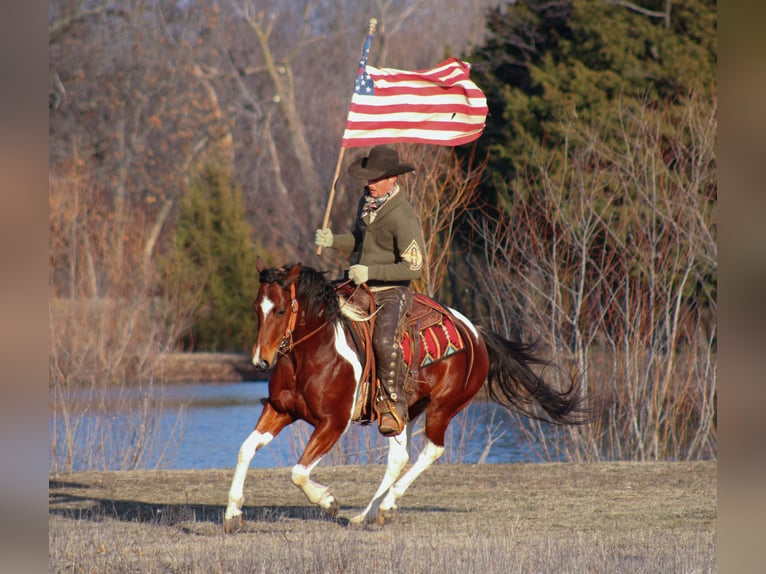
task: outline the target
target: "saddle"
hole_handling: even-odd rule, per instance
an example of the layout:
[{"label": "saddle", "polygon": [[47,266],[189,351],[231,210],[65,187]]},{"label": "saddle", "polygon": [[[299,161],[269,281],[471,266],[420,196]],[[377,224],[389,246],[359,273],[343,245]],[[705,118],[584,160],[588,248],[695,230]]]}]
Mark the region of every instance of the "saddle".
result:
[{"label": "saddle", "polygon": [[[422,294],[413,293],[412,305],[402,324],[400,336],[403,353],[403,359],[408,371],[404,386],[408,398],[416,390],[418,382],[417,374],[420,369],[465,350],[465,339],[452,313],[438,302]],[[352,306],[353,311],[342,312],[351,329],[359,357],[363,360],[363,372],[352,419],[368,423],[374,421],[375,413],[371,406],[379,384],[374,375],[376,371],[374,353],[372,347],[372,336],[374,328],[375,302],[371,292],[366,287],[356,288],[346,282],[335,285],[342,309],[347,305]]]}]

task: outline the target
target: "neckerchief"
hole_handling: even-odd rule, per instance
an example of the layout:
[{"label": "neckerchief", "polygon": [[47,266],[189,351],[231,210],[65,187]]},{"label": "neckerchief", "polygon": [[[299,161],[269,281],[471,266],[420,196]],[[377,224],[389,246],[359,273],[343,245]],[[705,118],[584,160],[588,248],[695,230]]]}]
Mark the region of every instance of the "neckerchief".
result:
[{"label": "neckerchief", "polygon": [[395,184],[394,188],[389,192],[379,198],[375,198],[370,195],[368,190],[365,191],[365,202],[362,208],[361,216],[364,217],[370,214],[370,224],[375,217],[377,211],[392,197],[399,191],[398,184]]}]

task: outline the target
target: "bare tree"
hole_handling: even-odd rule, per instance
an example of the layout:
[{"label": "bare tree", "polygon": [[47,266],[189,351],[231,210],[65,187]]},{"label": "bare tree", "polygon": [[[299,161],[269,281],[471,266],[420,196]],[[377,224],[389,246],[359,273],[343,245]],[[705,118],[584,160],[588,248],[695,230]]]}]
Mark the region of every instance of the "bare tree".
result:
[{"label": "bare tree", "polygon": [[[297,54],[306,49],[320,38],[310,35],[310,16],[313,6],[311,2],[306,2],[303,12],[303,23],[297,35],[299,39],[278,57],[270,43],[274,23],[277,17],[276,11],[270,11],[268,18],[264,10],[257,11],[251,0],[233,1],[237,13],[246,23],[257,39],[260,50],[262,63],[254,65],[237,65],[238,73],[243,76],[265,73],[270,80],[274,91],[273,100],[279,108],[286,125],[291,147],[299,166],[303,188],[298,191],[304,196],[315,197],[320,195],[319,176],[310,149],[304,127],[304,122],[299,112],[292,63]],[[311,222],[320,216],[314,202],[305,203]]]},{"label": "bare tree", "polygon": [[[583,375],[583,389],[592,396],[605,398],[595,425],[568,431],[572,449],[566,457],[652,460],[711,457],[716,451],[715,410],[716,381],[715,284],[717,253],[715,243],[716,201],[715,106],[691,96],[685,104],[686,116],[675,117],[647,108],[622,111],[623,149],[606,149],[598,129],[571,124],[567,162],[539,163],[527,196],[521,194],[496,221],[475,219],[475,229],[485,240],[482,258],[473,260],[482,292],[488,295],[494,321],[502,330],[541,340],[553,356],[572,362]],[[671,142],[663,141],[661,127],[673,122],[679,135]],[[542,442],[545,433],[538,425],[538,437]]]},{"label": "bare tree", "polygon": [[[51,25],[50,70],[57,96],[50,111],[52,168],[71,160],[74,150],[88,163],[97,179],[109,183],[105,196],[112,204],[114,225],[123,241],[132,231],[127,226],[127,214],[134,205],[143,205],[147,213],[155,217],[153,239],[146,244],[143,267],[150,260],[175,198],[185,182],[189,166],[205,153],[228,154],[231,138],[219,105],[194,72],[187,40],[178,33],[179,22],[168,23],[165,14],[155,2],[135,1],[116,11],[104,5],[90,10],[87,3],[54,5],[56,15]],[[121,262],[126,256],[119,244],[114,256]],[[185,26],[191,23],[185,14],[175,14]]]},{"label": "bare tree", "polygon": [[415,290],[433,297],[437,296],[442,288],[451,259],[458,244],[456,234],[463,215],[475,200],[486,162],[475,162],[472,156],[462,164],[453,148],[447,147],[420,145],[408,145],[402,152],[402,157],[417,168],[413,178],[402,178],[407,195],[420,216],[425,242],[425,257],[424,276],[414,285]]},{"label": "bare tree", "polygon": [[[50,177],[49,381],[51,410],[50,467],[52,471],[71,471],[75,469],[129,469],[161,465],[178,435],[160,428],[159,421],[168,412],[154,391],[163,381],[160,357],[173,347],[178,336],[186,327],[191,310],[184,311],[171,296],[161,299],[155,295],[153,268],[148,275],[134,272],[140,265],[147,226],[144,215],[138,209],[129,214],[129,225],[134,231],[126,246],[117,236],[118,230],[112,225],[109,203],[102,200],[103,189],[83,161]],[[96,276],[108,278],[100,290],[93,284]],[[126,262],[119,261],[114,252],[121,245]],[[176,421],[181,422],[179,411]]]},{"label": "bare tree", "polygon": [[[320,223],[337,158],[368,19],[375,15],[387,27],[372,44],[372,64],[413,69],[434,65],[448,54],[457,55],[475,41],[489,0],[459,0],[446,9],[436,0],[389,1],[234,0],[224,3],[185,3],[139,0],[114,4],[76,0],[51,0],[49,20],[50,132],[49,155],[52,174],[63,173],[74,163],[83,162],[103,191],[99,199],[105,202],[119,241],[112,253],[120,262],[130,260],[126,251],[134,230],[130,214],[137,209],[145,214],[146,235],[138,268],[148,275],[157,253],[163,251],[174,228],[177,201],[196,165],[213,157],[229,165],[241,187],[261,243],[284,258],[314,261],[313,231]],[[355,198],[343,192],[348,183],[344,169],[333,218],[341,227]],[[92,292],[97,296],[113,292],[102,267],[94,264],[90,276]],[[434,34],[422,34],[423,29],[439,30]]]},{"label": "bare tree", "polygon": [[649,17],[649,18],[662,19],[666,29],[670,29],[671,22],[670,18],[671,14],[671,0],[664,0],[664,9],[660,11],[648,9],[628,0],[604,0],[608,4],[612,4],[620,6],[637,13]]}]

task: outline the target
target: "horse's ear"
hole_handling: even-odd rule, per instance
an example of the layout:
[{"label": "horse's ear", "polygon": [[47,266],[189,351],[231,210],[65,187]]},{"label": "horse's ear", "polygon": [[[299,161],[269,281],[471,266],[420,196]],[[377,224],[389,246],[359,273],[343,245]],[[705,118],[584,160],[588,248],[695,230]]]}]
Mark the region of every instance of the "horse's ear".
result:
[{"label": "horse's ear", "polygon": [[285,283],[289,285],[289,284],[294,282],[298,279],[301,266],[301,263],[296,263],[290,270],[285,277]]},{"label": "horse's ear", "polygon": [[260,256],[258,256],[257,259],[256,264],[256,268],[259,273],[263,272],[266,268],[264,261],[262,260]]}]

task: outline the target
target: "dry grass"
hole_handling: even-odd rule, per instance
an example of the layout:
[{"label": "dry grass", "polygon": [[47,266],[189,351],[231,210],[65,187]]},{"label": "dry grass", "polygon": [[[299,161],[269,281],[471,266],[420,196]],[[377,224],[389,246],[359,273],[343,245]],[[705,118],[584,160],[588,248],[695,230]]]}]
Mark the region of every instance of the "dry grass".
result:
[{"label": "dry grass", "polygon": [[289,469],[251,469],[245,486],[245,531],[231,537],[223,534],[222,521],[232,470],[95,472],[51,476],[49,495],[49,559],[51,572],[457,572],[708,572],[716,570],[716,518],[717,464],[713,462],[645,463],[466,465],[438,465],[428,471],[402,499],[397,522],[382,528],[349,529],[346,521],[367,503],[383,472],[382,466],[319,467],[313,477],[331,486],[343,505],[338,519],[328,519],[307,502],[302,493],[290,484]]}]

